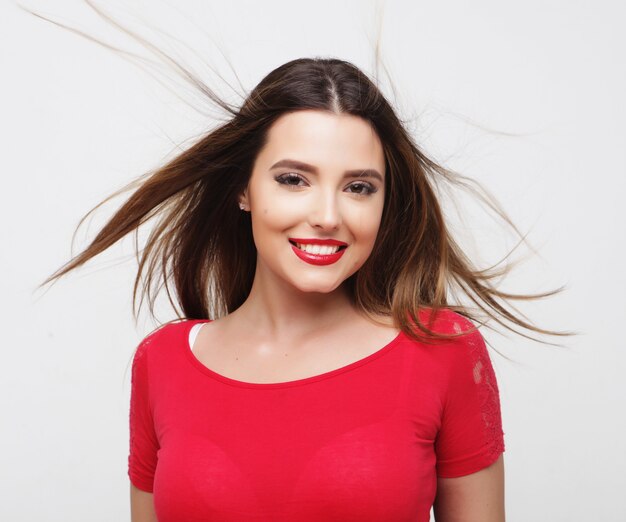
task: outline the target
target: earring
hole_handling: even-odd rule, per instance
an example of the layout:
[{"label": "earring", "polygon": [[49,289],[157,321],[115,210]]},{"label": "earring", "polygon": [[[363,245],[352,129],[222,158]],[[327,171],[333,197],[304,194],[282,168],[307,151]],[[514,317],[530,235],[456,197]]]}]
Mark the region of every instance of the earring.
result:
[{"label": "earring", "polygon": [[240,202],[239,205],[239,206],[241,210],[245,210],[245,206],[244,204]]}]

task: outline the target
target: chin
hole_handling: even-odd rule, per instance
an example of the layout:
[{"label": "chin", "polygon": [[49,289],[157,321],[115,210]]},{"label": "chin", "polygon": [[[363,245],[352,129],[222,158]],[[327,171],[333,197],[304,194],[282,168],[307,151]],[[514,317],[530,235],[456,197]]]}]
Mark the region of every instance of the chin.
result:
[{"label": "chin", "polygon": [[336,290],[342,283],[332,282],[325,283],[318,281],[313,281],[305,282],[301,281],[295,282],[295,281],[291,283],[300,291],[304,293],[322,293],[327,294],[332,292]]}]

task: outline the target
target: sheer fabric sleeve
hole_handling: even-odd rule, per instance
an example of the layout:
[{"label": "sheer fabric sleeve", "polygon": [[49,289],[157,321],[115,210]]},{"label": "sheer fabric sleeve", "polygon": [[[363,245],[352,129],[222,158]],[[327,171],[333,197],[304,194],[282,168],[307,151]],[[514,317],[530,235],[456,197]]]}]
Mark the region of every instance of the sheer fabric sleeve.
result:
[{"label": "sheer fabric sleeve", "polygon": [[130,433],[128,464],[128,475],[132,484],[145,492],[153,492],[153,484],[159,446],[155,431],[149,396],[148,361],[148,347],[153,337],[148,335],[139,345],[133,358],[131,378],[131,393],[129,415],[129,435]]},{"label": "sheer fabric sleeve", "polygon": [[[479,331],[475,330],[452,341],[452,349],[448,352],[450,370],[440,429],[435,442],[435,450],[437,457],[437,476],[445,478],[456,477],[474,473],[492,464],[505,449],[498,384],[484,340]],[[465,319],[468,325],[461,330],[457,321],[454,326],[457,332],[466,331],[474,326]]]}]

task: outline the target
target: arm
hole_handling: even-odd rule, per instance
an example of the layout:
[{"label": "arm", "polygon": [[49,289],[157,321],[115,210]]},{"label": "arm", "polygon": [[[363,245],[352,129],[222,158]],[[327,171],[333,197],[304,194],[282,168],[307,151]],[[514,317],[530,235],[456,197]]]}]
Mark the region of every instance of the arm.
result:
[{"label": "arm", "polygon": [[153,484],[158,458],[159,443],[154,424],[150,402],[148,360],[148,347],[154,339],[154,333],[144,339],[138,347],[133,357],[129,423],[129,443],[128,474],[130,481],[131,522],[157,522],[154,506]]},{"label": "arm", "polygon": [[132,522],[158,522],[156,516],[153,500],[153,493],[146,492],[138,488],[131,483],[130,486],[131,521]]},{"label": "arm", "polygon": [[503,454],[491,465],[477,472],[468,475],[452,478],[438,478],[437,487],[437,493],[433,507],[436,522],[505,522],[504,495],[504,465]]}]

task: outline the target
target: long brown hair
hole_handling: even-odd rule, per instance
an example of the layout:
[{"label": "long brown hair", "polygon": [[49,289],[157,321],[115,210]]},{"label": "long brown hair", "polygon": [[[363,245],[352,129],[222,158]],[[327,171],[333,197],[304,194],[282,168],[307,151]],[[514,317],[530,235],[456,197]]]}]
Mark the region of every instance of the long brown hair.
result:
[{"label": "long brown hair", "polygon": [[[440,186],[447,183],[470,191],[519,235],[522,243],[525,239],[497,202],[479,183],[435,162],[419,147],[374,82],[354,64],[337,58],[310,57],[292,60],[271,71],[250,92],[239,107],[228,104],[188,70],[98,10],[97,12],[168,60],[185,79],[229,114],[226,121],[208,130],[188,148],[156,170],[147,173],[98,204],[82,218],[76,230],[90,214],[119,193],[135,189],[86,248],[39,285],[47,285],[90,260],[132,232],[153,218],[158,219],[141,253],[136,251],[139,266],[133,289],[133,312],[136,319],[145,295],[153,317],[157,282],[161,281],[179,318],[216,318],[234,311],[246,300],[252,286],[257,258],[249,214],[238,209],[238,196],[248,184],[256,156],[267,141],[268,129],[283,114],[304,109],[358,116],[373,125],[383,145],[386,166],[384,211],[374,248],[365,264],[344,282],[355,307],[375,321],[375,316],[386,315],[408,336],[424,342],[450,337],[432,329],[420,319],[419,311],[449,309],[488,327],[479,312],[517,334],[536,340],[508,325],[506,321],[529,331],[560,336],[573,334],[542,329],[524,319],[509,301],[540,299],[561,292],[564,287],[538,294],[511,294],[498,289],[492,281],[508,273],[513,265],[476,268],[452,236],[440,205]],[[476,307],[462,303],[460,297],[468,298]],[[138,291],[142,298],[136,310]],[[174,298],[169,290],[174,282]]]}]

